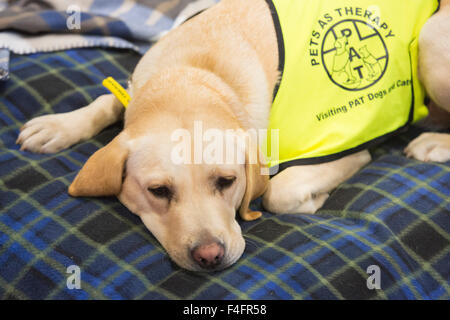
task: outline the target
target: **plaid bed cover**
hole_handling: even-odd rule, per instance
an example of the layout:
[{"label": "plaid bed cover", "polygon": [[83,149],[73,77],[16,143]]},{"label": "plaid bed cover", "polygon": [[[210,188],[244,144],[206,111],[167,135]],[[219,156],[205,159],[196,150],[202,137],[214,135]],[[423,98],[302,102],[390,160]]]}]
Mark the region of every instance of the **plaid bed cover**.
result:
[{"label": "plaid bed cover", "polygon": [[144,54],[154,42],[171,29],[175,27],[193,15],[217,3],[219,0],[117,0],[67,1],[54,0],[36,1],[12,1],[0,0],[0,80],[7,80],[9,76],[9,56],[11,51],[17,54],[29,54],[41,52],[51,52],[76,48],[97,47],[128,48]]},{"label": "plaid bed cover", "polygon": [[[422,131],[415,128],[371,151],[375,161],[337,189],[318,214],[274,215],[265,212],[262,219],[252,222],[240,222],[247,241],[245,253],[238,263],[226,270],[210,274],[197,274],[182,270],[172,263],[163,249],[138,219],[114,198],[71,198],[67,193],[67,188],[78,170],[90,155],[113,138],[121,130],[120,125],[112,126],[91,140],[54,155],[44,155],[22,152],[15,143],[20,127],[26,120],[42,114],[69,111],[87,104],[105,91],[100,81],[107,76],[113,76],[123,84],[139,58],[138,54],[125,50],[80,49],[54,53],[11,57],[11,80],[0,85],[0,299],[274,299],[450,299],[450,164],[423,163],[405,158],[401,152],[404,146]],[[67,268],[72,265],[80,266],[81,273],[81,289],[68,289],[66,283],[68,277]],[[367,288],[367,268],[372,265],[379,266],[381,275],[381,290]],[[261,208],[260,201],[255,201],[254,208]]]}]

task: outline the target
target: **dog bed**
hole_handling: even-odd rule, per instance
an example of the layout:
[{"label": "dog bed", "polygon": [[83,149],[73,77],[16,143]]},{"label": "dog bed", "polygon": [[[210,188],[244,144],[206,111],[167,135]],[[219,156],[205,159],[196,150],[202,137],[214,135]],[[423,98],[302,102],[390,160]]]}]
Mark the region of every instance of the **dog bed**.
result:
[{"label": "dog bed", "polygon": [[[316,215],[300,214],[274,215],[265,211],[261,219],[251,222],[240,221],[247,244],[242,258],[234,265],[224,271],[212,273],[193,273],[181,269],[173,263],[158,242],[138,219],[113,197],[93,198],[72,198],[67,193],[67,188],[87,158],[121,131],[121,124],[111,126],[92,139],[55,154],[47,155],[20,151],[15,142],[22,124],[33,117],[50,113],[65,112],[84,106],[100,95],[107,93],[100,81],[111,75],[123,85],[141,56],[132,51],[109,49],[75,49],[66,51],[18,56],[13,54],[10,61],[10,80],[0,84],[0,299],[450,299],[450,163],[425,163],[407,158],[401,153],[406,144],[423,131],[414,127],[371,151],[374,161],[332,193],[322,209]],[[81,288],[68,289],[67,280],[72,274],[67,269],[74,264],[80,268]],[[370,285],[373,268],[378,268],[380,290]],[[259,198],[251,205],[256,209],[262,209]]]}]

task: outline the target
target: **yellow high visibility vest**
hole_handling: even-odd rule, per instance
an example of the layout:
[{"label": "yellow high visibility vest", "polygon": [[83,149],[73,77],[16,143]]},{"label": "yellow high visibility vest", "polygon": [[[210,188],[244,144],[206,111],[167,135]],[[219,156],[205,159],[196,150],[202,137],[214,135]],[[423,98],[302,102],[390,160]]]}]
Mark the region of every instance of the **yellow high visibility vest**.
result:
[{"label": "yellow high visibility vest", "polygon": [[[337,159],[348,154],[362,150],[374,143],[386,138],[427,115],[428,111],[424,104],[425,92],[418,79],[417,70],[418,36],[425,22],[439,8],[438,0],[288,0],[267,0],[272,13],[278,40],[281,80],[276,90],[270,115],[267,145],[263,150],[268,157],[270,167],[278,165],[282,168],[292,165],[320,163]],[[270,133],[274,129],[278,129],[279,145],[278,159],[270,159],[273,144]]]}]

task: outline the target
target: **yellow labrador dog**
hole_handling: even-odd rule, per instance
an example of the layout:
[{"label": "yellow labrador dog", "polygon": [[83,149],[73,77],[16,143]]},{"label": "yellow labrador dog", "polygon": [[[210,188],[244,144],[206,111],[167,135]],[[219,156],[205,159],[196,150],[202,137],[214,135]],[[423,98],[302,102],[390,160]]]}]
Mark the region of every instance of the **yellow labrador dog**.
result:
[{"label": "yellow labrador dog", "polygon": [[[138,215],[176,263],[184,268],[197,271],[220,270],[236,262],[243,252],[245,244],[240,227],[235,218],[236,209],[244,219],[252,220],[261,214],[249,210],[250,201],[262,195],[265,208],[275,213],[314,213],[322,206],[330,191],[354,174],[371,160],[370,154],[365,150],[328,163],[290,167],[269,180],[267,175],[261,175],[261,162],[248,162],[250,150],[241,151],[246,163],[207,164],[191,162],[175,164],[171,161],[176,144],[172,133],[180,129],[195,136],[196,123],[202,122],[202,129],[235,130],[263,129],[267,126],[274,88],[279,80],[277,38],[268,4],[263,0],[223,0],[218,4],[168,33],[142,57],[135,69],[128,90],[132,98],[124,115],[124,108],[113,95],[102,95],[86,107],[67,113],[43,116],[31,120],[24,125],[18,138],[23,150],[41,153],[54,153],[93,136],[109,125],[124,117],[124,129],[117,137],[90,157],[68,189],[71,196],[102,196],[115,195],[132,212]],[[438,106],[450,111],[450,0],[442,0],[440,11],[431,18],[423,29],[420,40],[420,66],[421,76],[428,93]],[[445,161],[450,159],[450,135],[430,133],[415,139],[406,149],[406,155],[425,161]]]}]

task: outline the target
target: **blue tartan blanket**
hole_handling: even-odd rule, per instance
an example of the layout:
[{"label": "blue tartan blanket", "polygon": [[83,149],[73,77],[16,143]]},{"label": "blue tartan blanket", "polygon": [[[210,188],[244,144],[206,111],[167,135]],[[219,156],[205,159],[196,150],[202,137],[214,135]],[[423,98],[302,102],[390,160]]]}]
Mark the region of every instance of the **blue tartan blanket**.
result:
[{"label": "blue tartan blanket", "polygon": [[[112,139],[122,129],[120,124],[109,127],[94,138],[54,155],[33,154],[21,151],[15,143],[21,124],[41,114],[69,111],[87,104],[107,90],[100,85],[103,78],[113,75],[122,85],[141,56],[131,50],[97,49],[90,48],[19,56],[12,54],[10,80],[0,84],[0,299],[450,299],[450,164],[425,163],[405,158],[401,150],[423,130],[414,127],[371,151],[374,161],[332,193],[322,209],[316,214],[274,215],[265,211],[261,219],[251,222],[240,221],[247,244],[243,257],[229,269],[214,273],[192,273],[178,268],[140,221],[114,198],[71,198],[67,193],[68,186],[89,156]],[[69,289],[66,282],[71,275],[67,270],[72,264],[80,267],[81,289]],[[380,289],[369,289],[367,285],[371,265],[380,269]],[[260,199],[251,204],[256,209],[261,209]]]},{"label": "blue tartan blanket", "polygon": [[122,0],[67,1],[53,0],[48,0],[36,2],[28,1],[12,1],[0,0],[0,80],[7,80],[9,75],[9,57],[11,52],[18,54],[28,54],[40,52],[48,52],[75,48],[98,47],[128,48],[144,54],[154,42],[171,29],[179,25],[192,16],[218,2],[219,0]]}]

